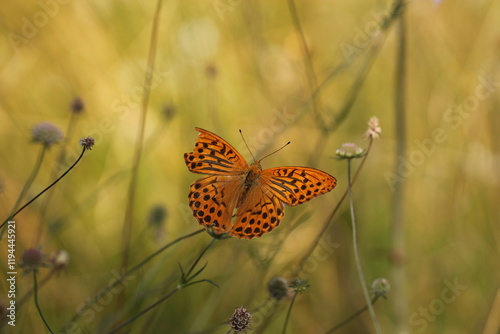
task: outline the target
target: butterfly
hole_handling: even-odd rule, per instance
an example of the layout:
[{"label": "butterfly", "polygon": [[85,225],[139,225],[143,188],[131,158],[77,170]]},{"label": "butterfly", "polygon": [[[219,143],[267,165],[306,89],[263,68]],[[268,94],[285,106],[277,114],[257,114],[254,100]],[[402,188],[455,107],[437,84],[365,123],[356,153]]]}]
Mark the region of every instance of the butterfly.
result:
[{"label": "butterfly", "polygon": [[281,167],[262,169],[260,160],[255,160],[250,166],[238,151],[226,141],[212,132],[199,128],[195,128],[199,133],[193,152],[184,154],[185,163],[191,172],[208,175],[191,183],[189,195],[189,205],[200,225],[212,230],[216,234],[228,233],[239,238],[251,239],[270,232],[279,225],[284,215],[284,204],[295,206],[308,201],[315,197],[331,191],[336,185],[336,179],[327,173],[313,168],[303,167]]}]

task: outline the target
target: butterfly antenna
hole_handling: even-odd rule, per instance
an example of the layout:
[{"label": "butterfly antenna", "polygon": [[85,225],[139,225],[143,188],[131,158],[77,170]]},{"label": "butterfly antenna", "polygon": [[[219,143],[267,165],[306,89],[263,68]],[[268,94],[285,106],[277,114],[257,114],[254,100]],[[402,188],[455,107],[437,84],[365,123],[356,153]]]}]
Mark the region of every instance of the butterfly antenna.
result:
[{"label": "butterfly antenna", "polygon": [[257,161],[256,160],[246,141],[244,137],[241,129],[239,129],[240,134],[243,140],[245,145],[250,153],[253,159],[253,161]]},{"label": "butterfly antenna", "polygon": [[284,148],[290,144],[291,143],[290,141],[288,142],[280,148],[271,153],[270,153],[259,160],[260,161],[261,161],[266,158],[276,153]]}]

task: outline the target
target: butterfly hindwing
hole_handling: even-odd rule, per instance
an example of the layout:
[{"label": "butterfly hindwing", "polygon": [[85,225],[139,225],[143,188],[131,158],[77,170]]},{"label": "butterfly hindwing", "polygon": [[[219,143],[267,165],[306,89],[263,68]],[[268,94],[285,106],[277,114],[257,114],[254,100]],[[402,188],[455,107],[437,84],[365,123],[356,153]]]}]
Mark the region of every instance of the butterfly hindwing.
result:
[{"label": "butterfly hindwing", "polygon": [[250,239],[254,237],[259,237],[266,233],[270,232],[278,226],[284,215],[284,210],[282,201],[271,193],[260,187],[254,186],[251,187],[242,203],[238,209],[235,222],[231,230],[230,234],[239,238],[243,238]]},{"label": "butterfly hindwing", "polygon": [[189,198],[189,205],[193,212],[193,216],[198,220],[199,224],[207,228],[212,227],[216,234],[220,234],[228,232],[231,227],[231,220],[238,198],[234,195],[241,192],[240,188],[242,183],[237,177],[217,176],[207,176],[192,183],[190,187]]},{"label": "butterfly hindwing", "polygon": [[184,153],[185,162],[190,171],[196,173],[212,175],[240,175],[245,173],[249,166],[245,160],[237,150],[222,138],[206,130],[199,128],[195,128],[200,132],[195,144],[194,151],[189,153]]}]

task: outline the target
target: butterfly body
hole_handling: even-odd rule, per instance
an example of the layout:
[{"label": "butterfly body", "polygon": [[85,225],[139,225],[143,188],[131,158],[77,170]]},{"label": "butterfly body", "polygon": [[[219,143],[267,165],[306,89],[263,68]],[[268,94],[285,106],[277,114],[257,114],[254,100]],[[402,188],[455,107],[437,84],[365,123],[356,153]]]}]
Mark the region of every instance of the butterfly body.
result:
[{"label": "butterfly body", "polygon": [[262,169],[259,162],[257,160],[256,162],[249,166],[249,168],[245,175],[244,187],[246,191],[247,190],[257,183],[261,174],[262,170]]},{"label": "butterfly body", "polygon": [[317,169],[305,167],[283,167],[271,168],[263,170],[258,160],[249,165],[233,146],[220,137],[204,129],[196,128],[200,133],[195,145],[194,151],[184,155],[186,165],[191,172],[208,175],[190,184],[189,205],[193,211],[193,216],[198,220],[199,224],[212,229],[217,234],[228,233],[236,237],[249,239],[260,236],[271,231],[278,226],[284,215],[284,204],[294,206],[305,202],[334,188],[336,184],[336,179],[330,175]]}]

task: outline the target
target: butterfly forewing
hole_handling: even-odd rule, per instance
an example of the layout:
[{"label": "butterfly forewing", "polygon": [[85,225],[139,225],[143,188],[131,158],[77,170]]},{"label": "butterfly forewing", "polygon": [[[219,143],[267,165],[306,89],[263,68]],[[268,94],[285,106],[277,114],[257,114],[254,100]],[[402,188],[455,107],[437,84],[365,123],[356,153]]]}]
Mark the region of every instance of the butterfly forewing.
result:
[{"label": "butterfly forewing", "polygon": [[193,152],[183,154],[186,164],[190,171],[196,173],[212,175],[239,175],[244,174],[249,167],[247,163],[238,151],[222,138],[206,130],[200,128],[196,128],[199,133]]},{"label": "butterfly forewing", "polygon": [[326,193],[332,190],[336,185],[336,179],[327,173],[313,168],[305,167],[279,167],[262,170],[261,183],[265,186],[277,197],[286,204],[293,206],[309,201],[315,197]]}]

